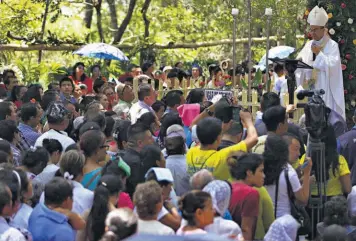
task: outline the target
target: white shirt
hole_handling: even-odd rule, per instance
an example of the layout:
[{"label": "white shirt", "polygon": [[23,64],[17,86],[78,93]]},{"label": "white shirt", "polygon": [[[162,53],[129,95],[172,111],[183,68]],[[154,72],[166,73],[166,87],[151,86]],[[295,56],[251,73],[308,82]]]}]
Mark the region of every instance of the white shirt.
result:
[{"label": "white shirt", "polygon": [[356,217],[356,204],[355,206],[356,202],[356,186],[352,187],[352,191],[348,194],[347,202],[348,200],[348,208],[349,216],[354,217]]},{"label": "white shirt", "polygon": [[152,220],[146,221],[139,219],[138,222],[138,228],[137,233],[142,234],[146,234],[165,235],[174,235],[175,233],[172,228],[169,227],[163,224],[156,220]]},{"label": "white shirt", "polygon": [[239,234],[243,234],[242,233],[241,229],[238,224],[233,221],[229,220],[226,220],[221,217],[215,217],[214,219],[214,223],[207,226],[203,229],[209,233],[213,233],[218,235],[221,236],[228,237],[233,236],[237,237]]},{"label": "white shirt", "polygon": [[131,122],[132,125],[136,123],[138,118],[142,116],[145,113],[150,112],[149,106],[147,105],[146,104],[147,108],[142,106],[146,105],[141,102],[138,102],[133,105],[132,106],[130,110],[130,114]]},{"label": "white shirt", "polygon": [[16,228],[10,227],[4,217],[0,217],[0,241],[26,241],[26,239],[24,235],[18,230]]},{"label": "white shirt", "polygon": [[[82,184],[76,181],[71,181],[73,186],[73,203],[72,212],[82,215],[83,215],[86,210],[91,209],[93,203],[93,199],[94,195],[93,192],[85,188],[84,188]],[[44,203],[44,191],[41,196],[40,201],[42,203]]]},{"label": "white shirt", "polygon": [[186,157],[185,155],[171,155],[166,158],[166,168],[168,168],[171,172],[173,176],[174,182],[174,189],[179,197],[180,196],[181,196],[187,192],[190,191],[189,176],[187,172],[187,168]]},{"label": "white shirt", "polygon": [[55,174],[59,169],[60,168],[56,165],[54,164],[50,164],[46,166],[41,173],[36,176],[35,179],[42,183],[44,185],[48,183],[55,175]]},{"label": "white shirt", "polygon": [[46,139],[54,139],[58,140],[61,144],[63,148],[63,151],[65,151],[67,147],[73,144],[75,144],[74,140],[67,136],[67,133],[62,131],[60,132],[52,129],[42,134],[37,140],[35,144],[36,148],[38,146],[42,147],[43,145],[43,140]]},{"label": "white shirt", "polygon": [[[287,185],[284,170],[280,173],[279,180],[279,184],[277,208],[277,218],[287,214],[291,214],[290,201],[289,201]],[[298,192],[301,188],[301,185],[297,174],[293,167],[289,164],[287,164],[288,172],[288,176],[294,193]],[[274,184],[272,185],[267,185],[266,188],[273,202],[275,208],[275,203],[276,185]]]},{"label": "white shirt", "polygon": [[28,229],[28,224],[29,218],[33,210],[34,209],[30,206],[24,203],[22,203],[20,208],[13,218],[10,222],[10,225],[13,227],[25,229]]}]

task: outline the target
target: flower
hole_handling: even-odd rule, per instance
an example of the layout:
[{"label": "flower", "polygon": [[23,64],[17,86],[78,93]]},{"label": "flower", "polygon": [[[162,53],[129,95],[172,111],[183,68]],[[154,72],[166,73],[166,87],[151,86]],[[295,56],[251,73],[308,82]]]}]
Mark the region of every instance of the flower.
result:
[{"label": "flower", "polygon": [[310,12],[309,12],[308,8],[305,12],[305,15],[308,16]]},{"label": "flower", "polygon": [[349,80],[351,80],[355,77],[354,76],[350,74],[348,77]]},{"label": "flower", "polygon": [[355,21],[351,18],[349,18],[348,21],[349,24],[353,24],[353,21]]},{"label": "flower", "polygon": [[346,70],[347,68],[348,67],[344,64],[341,65],[342,69],[342,70]]},{"label": "flower", "polygon": [[344,44],[345,42],[344,38],[343,40],[342,38],[339,42],[340,44]]},{"label": "flower", "polygon": [[36,103],[36,101],[33,97],[30,101],[32,103]]},{"label": "flower", "polygon": [[356,45],[356,39],[354,39],[353,42],[354,45]]},{"label": "flower", "polygon": [[340,27],[341,26],[341,22],[336,22],[336,26]]},{"label": "flower", "polygon": [[335,31],[332,27],[330,30],[329,28],[329,33],[332,35],[336,34],[335,33]]},{"label": "flower", "polygon": [[348,92],[345,88],[344,93],[345,95],[349,93]]},{"label": "flower", "polygon": [[328,17],[330,20],[333,16],[333,14],[331,13],[330,14],[329,12]]},{"label": "flower", "polygon": [[259,89],[263,89],[263,85],[261,84],[259,84],[258,87]]},{"label": "flower", "polygon": [[228,83],[227,81],[225,85],[228,86],[232,85],[232,82],[230,80]]},{"label": "flower", "polygon": [[341,8],[344,9],[346,8],[346,4],[345,3],[341,3]]},{"label": "flower", "polygon": [[352,59],[351,58],[351,53],[350,55],[349,53],[345,55],[345,58],[348,60]]}]

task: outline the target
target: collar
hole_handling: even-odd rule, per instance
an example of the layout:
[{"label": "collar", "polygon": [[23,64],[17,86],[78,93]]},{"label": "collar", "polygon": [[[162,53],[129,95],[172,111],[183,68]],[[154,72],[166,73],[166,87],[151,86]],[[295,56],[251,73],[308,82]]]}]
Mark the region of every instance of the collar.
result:
[{"label": "collar", "polygon": [[48,208],[45,204],[41,203],[39,203],[41,209],[44,214],[43,216],[47,217],[46,218],[51,220],[57,223],[63,224],[68,222],[68,217],[63,214],[52,210]]},{"label": "collar", "polygon": [[19,124],[19,128],[20,126],[24,128],[31,129],[33,132],[34,130],[35,129],[30,126],[21,122]]},{"label": "collar", "polygon": [[138,101],[138,102],[140,106],[149,110],[151,110],[151,107],[148,105],[143,101]]},{"label": "collar", "polygon": [[354,125],[352,129],[352,130],[356,130],[356,125]]},{"label": "collar", "polygon": [[315,44],[320,46],[321,45],[327,41],[328,39],[328,38],[325,34],[322,39],[321,37],[321,39],[317,41],[318,40],[313,40],[313,44],[314,42]]}]

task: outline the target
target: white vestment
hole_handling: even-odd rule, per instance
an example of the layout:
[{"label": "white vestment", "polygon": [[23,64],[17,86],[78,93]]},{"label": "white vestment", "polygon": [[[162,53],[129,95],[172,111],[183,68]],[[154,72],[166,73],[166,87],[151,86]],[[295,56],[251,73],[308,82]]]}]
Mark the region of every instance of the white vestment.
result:
[{"label": "white vestment", "polygon": [[[339,48],[337,43],[331,39],[328,39],[324,47],[316,57],[315,61],[313,61],[313,53],[311,49],[312,43],[319,45],[321,41],[308,41],[302,50],[297,57],[297,59],[300,59],[307,64],[311,66],[318,71],[315,85],[315,89],[322,89],[326,92],[322,97],[327,107],[337,112],[346,120],[345,113],[345,103],[344,94],[343,79],[340,56]],[[305,80],[310,80],[312,74],[312,70],[299,69],[295,72],[296,76],[297,86],[302,85]],[[329,37],[324,36],[325,39]]]}]

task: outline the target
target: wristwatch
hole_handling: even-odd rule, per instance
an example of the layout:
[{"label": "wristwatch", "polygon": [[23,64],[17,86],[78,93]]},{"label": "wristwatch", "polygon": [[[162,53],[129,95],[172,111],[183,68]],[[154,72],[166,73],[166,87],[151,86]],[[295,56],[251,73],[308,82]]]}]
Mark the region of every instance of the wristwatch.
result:
[{"label": "wristwatch", "polygon": [[213,116],[214,112],[210,111],[209,107],[208,109],[207,107],[204,111],[210,116]]}]

